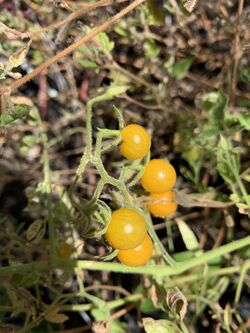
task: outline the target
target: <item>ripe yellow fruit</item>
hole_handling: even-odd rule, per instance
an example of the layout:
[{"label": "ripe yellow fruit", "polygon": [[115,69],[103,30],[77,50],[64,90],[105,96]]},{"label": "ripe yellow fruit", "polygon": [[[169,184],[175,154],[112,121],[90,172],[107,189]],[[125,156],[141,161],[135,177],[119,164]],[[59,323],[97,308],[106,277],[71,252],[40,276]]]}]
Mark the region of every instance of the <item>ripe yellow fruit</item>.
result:
[{"label": "ripe yellow fruit", "polygon": [[135,248],[130,250],[123,250],[119,251],[117,257],[120,262],[128,266],[141,266],[143,265],[151,258],[153,250],[153,244],[151,239],[149,235],[147,234],[145,238],[141,244]]},{"label": "ripe yellow fruit", "polygon": [[157,217],[167,217],[171,215],[176,212],[177,208],[177,204],[175,201],[175,194],[172,190],[164,193],[151,193],[149,197],[149,199],[153,199],[151,200],[153,201],[147,204],[148,209],[152,215],[156,216]]},{"label": "ripe yellow fruit", "polygon": [[130,160],[135,160],[140,159],[147,155],[150,150],[151,144],[151,138],[149,134],[147,132],[142,126],[135,124],[130,124],[122,129],[121,131],[121,135],[122,141],[119,148],[120,149],[120,153],[125,157]]},{"label": "ripe yellow fruit", "polygon": [[152,159],[145,168],[144,173],[141,179],[141,184],[145,190],[151,193],[162,193],[170,191],[173,187],[175,185],[177,176],[176,177],[176,172],[173,166],[168,162],[162,159]]}]

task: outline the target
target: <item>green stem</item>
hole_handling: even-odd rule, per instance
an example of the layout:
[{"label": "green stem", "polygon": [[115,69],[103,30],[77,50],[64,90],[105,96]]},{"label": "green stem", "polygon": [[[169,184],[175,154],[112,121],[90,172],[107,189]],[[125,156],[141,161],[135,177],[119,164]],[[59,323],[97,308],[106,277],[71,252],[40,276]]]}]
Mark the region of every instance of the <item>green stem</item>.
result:
[{"label": "green stem", "polygon": [[235,305],[239,305],[237,304],[239,303],[242,290],[244,284],[245,276],[247,272],[250,268],[250,260],[247,260],[243,265],[241,268],[240,278],[238,284],[237,283],[237,288],[235,296],[235,300],[234,301]]},{"label": "green stem", "polygon": [[241,192],[243,196],[245,201],[249,208],[250,210],[250,198],[241,179],[239,175],[238,168],[238,167],[236,164],[235,159],[231,157],[228,150],[226,150],[226,154],[228,162],[228,164],[236,180]]},{"label": "green stem", "polygon": [[37,119],[39,128],[41,134],[41,138],[43,145],[43,162],[44,184],[44,188],[46,195],[48,210],[48,229],[49,233],[50,249],[50,258],[53,262],[53,260],[55,256],[55,231],[53,219],[52,206],[52,202],[51,198],[52,194],[51,181],[50,173],[49,154],[48,155],[49,147],[48,138],[47,136],[41,119],[38,110],[36,111],[37,115]]},{"label": "green stem", "polygon": [[150,215],[147,213],[148,214],[144,214],[144,215],[146,218],[148,229],[148,231],[150,235],[153,240],[154,244],[158,247],[162,255],[164,260],[171,266],[173,267],[177,264],[175,260],[171,257],[162,244],[155,231]]},{"label": "green stem", "polygon": [[155,276],[156,277],[162,277],[178,275],[189,270],[190,269],[208,262],[223,255],[224,255],[250,245],[250,236],[249,236],[222,246],[218,249],[209,251],[199,257],[195,258],[176,264],[172,267],[163,265],[148,265],[140,267],[130,267],[118,263],[108,262],[102,262],[86,260],[65,261],[54,259],[53,264],[46,261],[33,262],[26,264],[22,264],[5,267],[0,267],[0,275],[11,273],[40,270],[59,268],[70,269],[78,268],[81,269],[99,271],[108,271],[122,273],[142,274]]},{"label": "green stem", "polygon": [[[193,274],[191,275],[183,276],[175,278],[174,280],[170,280],[165,282],[164,285],[169,288],[179,285],[184,285],[182,284],[189,283],[195,281],[204,279],[204,275],[198,274]],[[234,266],[232,267],[228,267],[224,268],[214,271],[208,272],[205,276],[206,278],[213,277],[221,276],[226,275],[230,275],[235,273],[239,273],[241,269],[241,266]]]},{"label": "green stem", "polygon": [[[123,305],[130,302],[135,302],[141,299],[143,295],[139,294],[133,294],[135,295],[131,295],[124,298],[109,302],[107,302],[104,307],[110,310],[114,309]],[[60,306],[60,311],[87,311],[93,308],[93,304],[72,304],[74,305],[68,304],[70,305],[66,305]]]}]

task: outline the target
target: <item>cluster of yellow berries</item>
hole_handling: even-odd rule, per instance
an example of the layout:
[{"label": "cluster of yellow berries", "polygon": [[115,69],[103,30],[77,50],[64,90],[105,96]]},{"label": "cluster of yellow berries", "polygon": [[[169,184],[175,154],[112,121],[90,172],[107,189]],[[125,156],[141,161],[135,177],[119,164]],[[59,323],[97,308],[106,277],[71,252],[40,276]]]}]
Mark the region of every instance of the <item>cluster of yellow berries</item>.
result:
[{"label": "cluster of yellow berries", "polygon": [[[126,208],[121,208],[113,212],[105,236],[108,243],[114,248],[118,250],[118,258],[121,263],[130,266],[139,266],[143,265],[151,258],[153,250],[153,244],[151,239],[147,232],[147,227],[143,216],[134,210]],[[174,167],[169,163],[161,159],[152,159],[148,164],[141,179],[141,184],[144,189],[150,193],[147,207],[152,214],[157,217],[165,217],[170,215],[176,211],[177,207],[175,200],[175,196],[173,191],[171,191],[176,182],[176,173]],[[149,153],[151,146],[151,137],[144,128],[136,124],[131,124],[121,130],[121,136],[120,153],[129,160],[135,160],[143,158]]]}]

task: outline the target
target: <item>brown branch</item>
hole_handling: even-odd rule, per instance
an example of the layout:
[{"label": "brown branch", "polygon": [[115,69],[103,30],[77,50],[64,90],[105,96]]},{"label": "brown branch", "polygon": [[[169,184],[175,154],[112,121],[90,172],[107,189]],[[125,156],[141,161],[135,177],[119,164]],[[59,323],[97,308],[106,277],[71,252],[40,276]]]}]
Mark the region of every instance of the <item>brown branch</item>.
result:
[{"label": "brown branch", "polygon": [[40,73],[45,69],[49,67],[54,63],[58,61],[72,52],[82,45],[89,41],[98,34],[106,30],[124,16],[147,0],[136,0],[116,14],[101,25],[95,28],[89,33],[83,37],[76,41],[71,45],[65,49],[49,59],[45,62],[39,66],[30,73],[18,80],[14,82],[9,86],[2,89],[1,94],[10,93],[17,89],[31,79]]}]

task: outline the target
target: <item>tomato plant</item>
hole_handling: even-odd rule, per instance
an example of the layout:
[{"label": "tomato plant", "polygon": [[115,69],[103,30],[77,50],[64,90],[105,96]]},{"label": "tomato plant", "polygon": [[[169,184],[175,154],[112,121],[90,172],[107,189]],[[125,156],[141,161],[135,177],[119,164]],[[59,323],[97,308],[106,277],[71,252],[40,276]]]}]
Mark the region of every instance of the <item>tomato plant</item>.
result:
[{"label": "tomato plant", "polygon": [[142,215],[131,209],[125,208],[120,208],[112,213],[111,220],[109,224],[106,232],[105,237],[108,242],[113,248],[121,250],[127,250],[132,249],[139,245],[144,239],[147,233],[147,229],[145,221]]},{"label": "tomato plant", "polygon": [[151,239],[149,235],[147,234],[142,243],[135,248],[133,249],[127,250],[123,250],[119,251],[117,257],[120,262],[128,266],[141,266],[143,265],[151,258],[153,250],[153,244]]}]

